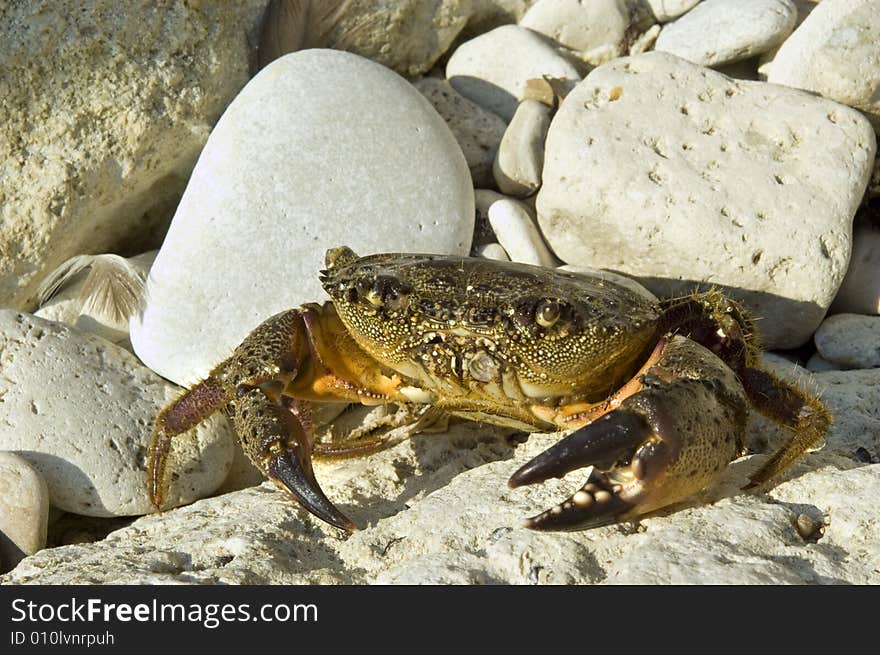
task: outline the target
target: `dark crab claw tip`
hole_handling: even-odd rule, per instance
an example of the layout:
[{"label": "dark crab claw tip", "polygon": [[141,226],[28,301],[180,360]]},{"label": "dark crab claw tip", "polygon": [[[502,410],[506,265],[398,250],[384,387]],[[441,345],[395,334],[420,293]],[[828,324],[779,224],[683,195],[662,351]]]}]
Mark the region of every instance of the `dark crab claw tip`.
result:
[{"label": "dark crab claw tip", "polygon": [[633,453],[652,432],[647,420],[641,415],[634,412],[618,409],[569,435],[525,464],[512,475],[508,483],[511,488],[542,482],[552,477],[560,478],[574,470],[592,465],[604,469],[610,468],[621,457]]},{"label": "dark crab claw tip", "polygon": [[592,475],[585,485],[567,500],[525,521],[525,527],[539,531],[578,530],[601,526],[615,521],[632,509],[633,504],[622,499],[604,480],[600,474]]},{"label": "dark crab claw tip", "polygon": [[358,528],[352,521],[338,510],[325,495],[318,484],[311,470],[306,471],[302,464],[292,451],[272,459],[268,465],[266,472],[273,481],[280,482],[299,502],[305,509],[317,517],[334,526],[349,531],[354,531]]}]

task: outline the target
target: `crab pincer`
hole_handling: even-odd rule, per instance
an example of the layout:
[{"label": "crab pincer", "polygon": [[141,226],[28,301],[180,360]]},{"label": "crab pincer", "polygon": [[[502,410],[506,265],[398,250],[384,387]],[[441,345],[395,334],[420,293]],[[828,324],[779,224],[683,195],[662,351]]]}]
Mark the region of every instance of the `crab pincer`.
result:
[{"label": "crab pincer", "polygon": [[717,479],[728,465],[743,449],[742,437],[748,412],[748,400],[741,384],[731,370],[709,350],[684,337],[674,337],[665,344],[657,362],[638,377],[637,391],[622,401],[619,407],[568,436],[524,465],[510,477],[509,486],[516,487],[561,477],[579,468],[593,466],[585,484],[566,500],[550,509],[527,520],[527,527],[539,530],[577,530],[635,517],[685,499]]}]

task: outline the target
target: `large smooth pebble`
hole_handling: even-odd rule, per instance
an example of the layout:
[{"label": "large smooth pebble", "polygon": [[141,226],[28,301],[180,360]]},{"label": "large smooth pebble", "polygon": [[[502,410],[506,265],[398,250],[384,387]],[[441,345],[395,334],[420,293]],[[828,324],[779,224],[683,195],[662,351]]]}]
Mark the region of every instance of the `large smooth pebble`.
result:
[{"label": "large smooth pebble", "polygon": [[540,79],[544,76],[572,81],[581,79],[575,66],[558,54],[552,43],[529,29],[514,25],[504,25],[468,41],[459,46],[449,59],[446,68],[446,76],[454,88],[461,94],[481,106],[494,112],[507,121],[511,120],[520,100],[525,98],[527,81],[531,79]]},{"label": "large smooth pebble", "polygon": [[500,142],[493,166],[494,178],[499,188],[503,193],[516,196],[528,196],[540,187],[544,153],[544,144],[551,119],[552,111],[550,107],[535,100],[524,100],[519,105]]},{"label": "large smooth pebble", "polygon": [[867,113],[876,128],[880,129],[880,4],[875,0],[822,0],[781,47],[765,69],[768,82],[800,88],[857,108]]},{"label": "large smooth pebble", "polygon": [[[542,187],[537,197],[538,221],[550,248],[566,263],[609,269],[635,277],[661,298],[691,292],[699,281],[720,286],[747,305],[761,320],[758,325],[768,347],[795,347],[804,343],[822,320],[844,276],[850,255],[852,220],[868,182],[875,153],[875,138],[868,120],[850,108],[795,90],[759,82],[738,81],[665,53],[650,53],[617,60],[594,70],[566,99],[551,124],[546,143]],[[651,121],[645,121],[645,107],[651,107]]]},{"label": "large smooth pebble", "polygon": [[293,53],[275,61],[254,77],[222,116],[203,151],[148,279],[144,316],[131,322],[131,338],[136,353],[151,369],[172,380],[188,386],[204,376],[266,318],[285,309],[327,298],[318,280],[326,249],[346,244],[362,255],[380,252],[428,252],[465,255],[469,250],[474,224],[474,200],[469,169],[460,148],[443,119],[411,84],[385,67],[346,52],[314,49]]},{"label": "large smooth pebble", "polygon": [[[155,415],[181,391],[145,367],[129,352],[97,336],[82,333],[68,326],[11,310],[0,310],[0,396],[3,400],[3,417],[0,423],[0,449],[17,452],[42,473],[48,486],[52,505],[65,511],[92,516],[140,515],[154,511],[148,499],[145,462]],[[191,502],[212,493],[225,479],[232,460],[232,432],[223,416],[216,415],[196,428],[175,438],[169,460],[166,506],[172,507]]]},{"label": "large smooth pebble", "polygon": [[35,553],[46,546],[49,506],[49,492],[45,481],[39,472],[25,459],[14,453],[0,451],[0,561],[0,570],[11,569],[24,557]]},{"label": "large smooth pebble", "polygon": [[798,14],[797,9],[792,0],[705,0],[680,18],[664,26],[655,44],[655,50],[668,52],[700,65],[715,66],[742,60],[766,52],[781,43],[794,28]]}]

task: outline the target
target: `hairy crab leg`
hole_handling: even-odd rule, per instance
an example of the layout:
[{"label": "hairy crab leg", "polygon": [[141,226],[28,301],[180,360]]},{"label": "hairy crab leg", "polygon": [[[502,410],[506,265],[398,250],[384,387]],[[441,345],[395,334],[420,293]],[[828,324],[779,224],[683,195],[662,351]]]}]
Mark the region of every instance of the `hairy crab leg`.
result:
[{"label": "hairy crab leg", "polygon": [[775,477],[789,466],[804,453],[820,444],[832,421],[831,413],[818,398],[781,380],[770,372],[755,368],[746,368],[738,373],[743,386],[753,405],[761,414],[785,426],[790,437],[752,477],[745,489],[751,489],[759,486]]},{"label": "hairy crab leg", "polygon": [[164,475],[171,443],[174,437],[188,430],[223,407],[234,423],[245,453],[269,478],[290,492],[310,511],[329,523],[352,530],[352,522],[334,508],[319,487],[312,471],[310,421],[291,412],[281,394],[286,385],[293,380],[309,357],[312,346],[303,316],[318,309],[306,307],[280,313],[268,319],[254,330],[236,349],[231,356],[212,371],[208,378],[180,396],[158,415],[148,455],[148,482],[151,501],[158,510],[162,508],[165,488]]}]

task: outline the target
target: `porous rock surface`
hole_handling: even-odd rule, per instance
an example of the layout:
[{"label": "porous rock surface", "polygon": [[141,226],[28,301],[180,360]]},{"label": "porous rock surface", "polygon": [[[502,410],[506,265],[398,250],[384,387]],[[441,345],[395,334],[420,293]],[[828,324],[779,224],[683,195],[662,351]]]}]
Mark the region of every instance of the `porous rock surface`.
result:
[{"label": "porous rock surface", "polygon": [[237,97],[219,121],[201,155],[147,281],[147,300],[143,314],[132,319],[131,340],[136,353],[149,368],[185,386],[205,377],[254,327],[275,313],[309,302],[327,299],[318,279],[326,249],[347,245],[362,255],[378,252],[468,253],[475,214],[470,172],[460,148],[443,119],[414,87],[390,70],[361,57],[340,51],[314,49],[285,55],[262,70]]},{"label": "porous rock surface", "polygon": [[45,274],[73,255],[112,250],[146,238],[168,219],[147,212],[179,194],[214,121],[249,77],[250,32],[254,30],[267,0],[226,3],[196,2],[117,3],[95,0],[36,0],[1,3],[0,15],[0,221],[5,226],[0,238],[0,305],[27,309],[33,304],[35,288]]},{"label": "porous rock surface", "polygon": [[801,88],[862,110],[880,130],[880,8],[875,0],[823,0],[783,44],[773,59],[765,68],[768,82]]},{"label": "porous rock surface", "polygon": [[[542,187],[537,198],[538,221],[550,247],[566,263],[609,269],[634,276],[660,297],[692,292],[697,280],[721,286],[743,301],[761,319],[759,327],[767,347],[795,347],[806,341],[824,316],[844,276],[850,256],[852,220],[869,180],[876,146],[872,127],[862,115],[844,106],[785,87],[733,79],[660,52],[619,59],[596,69],[568,95],[553,121],[547,137]],[[651,106],[652,120],[644,121],[644,107]]]},{"label": "porous rock surface", "polygon": [[[158,517],[145,517],[97,542],[45,550],[23,561],[13,572],[0,578],[2,583],[246,583],[250,584],[353,583],[461,584],[688,583],[879,583],[877,563],[880,535],[874,500],[880,491],[880,465],[860,466],[835,454],[810,454],[785,481],[765,493],[747,494],[738,490],[758,462],[743,459],[730,466],[720,486],[677,508],[634,524],[615,525],[574,533],[538,533],[521,527],[522,518],[550,505],[583,481],[583,472],[539,486],[509,491],[505,481],[516,467],[554,442],[554,436],[536,435],[516,448],[497,431],[462,423],[445,435],[425,435],[364,459],[317,466],[317,474],[329,496],[363,528],[350,535],[329,527],[296,508],[284,495],[268,484],[205,500]],[[818,539],[799,536],[795,521],[803,513],[816,522]]]},{"label": "porous rock surface", "polygon": [[[0,420],[0,450],[13,451],[31,463],[45,477],[53,507],[88,516],[115,516],[138,515],[153,511],[147,492],[145,461],[155,415],[181,391],[142,365],[131,353],[105,340],[58,323],[10,310],[0,310],[0,394],[3,410]],[[186,504],[211,493],[223,482],[232,460],[232,432],[224,417],[218,415],[174,440],[168,466],[180,475],[168,475],[167,506]]]}]

